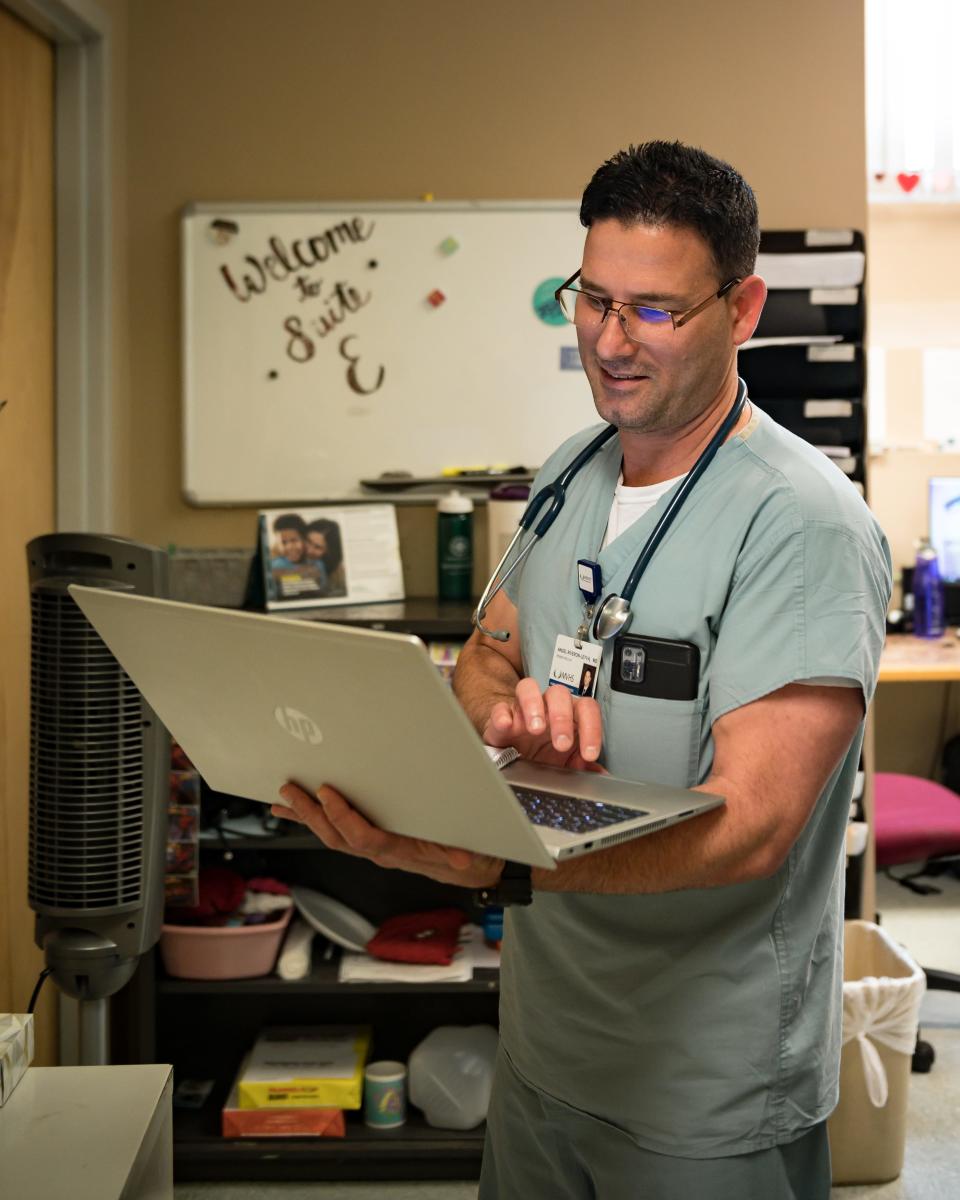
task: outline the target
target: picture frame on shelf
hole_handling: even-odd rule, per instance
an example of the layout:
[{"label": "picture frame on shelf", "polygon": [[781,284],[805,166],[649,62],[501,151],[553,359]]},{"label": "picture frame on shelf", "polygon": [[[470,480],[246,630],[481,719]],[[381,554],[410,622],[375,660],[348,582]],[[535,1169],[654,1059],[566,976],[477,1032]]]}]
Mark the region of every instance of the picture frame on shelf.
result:
[{"label": "picture frame on shelf", "polygon": [[262,510],[259,514],[259,555],[267,610],[401,600],[405,597],[395,508],[387,503],[366,505],[305,507]]}]

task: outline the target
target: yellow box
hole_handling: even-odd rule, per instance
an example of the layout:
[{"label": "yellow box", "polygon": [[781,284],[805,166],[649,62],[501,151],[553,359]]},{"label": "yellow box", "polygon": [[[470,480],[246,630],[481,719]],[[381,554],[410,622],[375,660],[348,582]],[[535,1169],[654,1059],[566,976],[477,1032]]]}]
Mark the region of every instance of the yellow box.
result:
[{"label": "yellow box", "polygon": [[371,1031],[367,1026],[296,1026],[268,1028],[260,1034],[249,1056],[237,1085],[240,1109],[308,1107],[358,1109],[362,1107],[363,1070],[370,1049]]}]

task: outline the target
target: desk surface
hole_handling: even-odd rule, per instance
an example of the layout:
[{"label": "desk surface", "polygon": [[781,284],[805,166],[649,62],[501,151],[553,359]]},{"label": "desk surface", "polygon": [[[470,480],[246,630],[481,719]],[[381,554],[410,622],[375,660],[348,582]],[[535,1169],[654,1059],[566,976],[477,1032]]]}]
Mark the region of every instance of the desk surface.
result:
[{"label": "desk surface", "polygon": [[945,637],[937,639],[918,638],[910,635],[894,634],[887,638],[880,660],[879,682],[935,681],[948,682],[960,679],[960,638],[950,629]]},{"label": "desk surface", "polygon": [[144,1160],[154,1157],[161,1176],[172,1171],[170,1107],[171,1066],[150,1064],[130,1066],[30,1067],[0,1111],[0,1193],[5,1197],[34,1197],[45,1200],[118,1200],[122,1197],[172,1195],[172,1185],[160,1178],[142,1179]]}]

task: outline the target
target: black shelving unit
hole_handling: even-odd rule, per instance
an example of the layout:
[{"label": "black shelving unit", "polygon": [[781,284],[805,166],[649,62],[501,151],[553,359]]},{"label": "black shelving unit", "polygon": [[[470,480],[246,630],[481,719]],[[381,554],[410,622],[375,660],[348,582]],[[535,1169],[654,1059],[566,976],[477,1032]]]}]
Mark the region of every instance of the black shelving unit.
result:
[{"label": "black shelving unit", "polygon": [[[208,1114],[177,1109],[174,1116],[175,1169],[179,1179],[202,1180],[366,1180],[469,1179],[477,1177],[483,1141],[483,1128],[462,1132],[430,1128],[414,1109],[400,1129],[379,1131],[370,1130],[359,1119],[348,1118],[345,1138],[224,1139]],[[220,1092],[215,1107],[218,1113],[226,1093]]]},{"label": "black shelving unit", "polygon": [[[131,983],[112,1001],[113,1062],[172,1062],[176,1079],[213,1080],[213,1088],[201,1109],[174,1109],[174,1167],[177,1180],[286,1180],[469,1179],[478,1177],[484,1129],[462,1131],[435,1130],[412,1108],[405,1126],[384,1132],[366,1128],[359,1113],[348,1113],[345,1138],[224,1139],[220,1131],[220,1113],[240,1060],[265,1025],[369,1024],[373,1030],[372,1057],[406,1060],[417,1043],[439,1024],[498,1023],[499,971],[481,971],[470,982],[417,985],[391,983],[341,984],[337,976],[339,950],[326,959],[319,939],[309,977],[287,982],[274,975],[245,980],[205,981],[167,977],[157,951],[144,957]],[[201,839],[202,862],[225,862],[244,876],[270,874],[323,891],[360,912],[375,925],[394,913],[455,905],[464,908],[471,920],[481,919],[469,892],[330,852],[310,834],[277,830],[260,836],[208,835]],[[426,640],[464,641],[471,631],[471,606],[427,599],[394,603],[301,610],[286,615],[414,634]]]},{"label": "black shelving unit", "polygon": [[[389,995],[422,994],[424,985],[398,982],[357,982],[343,985],[338,978],[339,954],[326,961],[315,954],[311,973],[301,980],[282,981],[283,994],[328,995],[332,994],[371,995],[385,996]],[[273,975],[237,980],[196,980],[162,976],[156,981],[158,995],[274,995],[278,989],[278,981]],[[499,987],[499,972],[495,969],[475,970],[473,980],[462,982],[437,982],[428,986],[433,994],[447,993],[453,995],[473,992],[482,993],[497,992]]]}]

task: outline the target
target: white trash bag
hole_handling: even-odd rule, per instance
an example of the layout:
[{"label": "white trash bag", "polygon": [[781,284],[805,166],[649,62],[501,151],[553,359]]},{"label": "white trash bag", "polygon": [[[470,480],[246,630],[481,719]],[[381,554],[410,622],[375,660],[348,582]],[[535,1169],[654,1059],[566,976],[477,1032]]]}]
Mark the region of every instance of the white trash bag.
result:
[{"label": "white trash bag", "polygon": [[497,1030],[488,1025],[442,1026],[435,1029],[421,1041],[411,1054],[408,1063],[410,1101],[423,1111],[428,1124],[437,1128],[468,1129],[475,1127],[485,1119],[491,1091],[498,1040]]},{"label": "white trash bag", "polygon": [[[843,986],[843,1013],[842,1040],[844,1045],[854,1040],[859,1042],[867,1094],[874,1107],[881,1108],[888,1103],[888,1085],[887,1074],[875,1044],[880,1043],[897,1053],[912,1055],[916,1040],[920,1006],[926,985],[923,971],[902,948],[895,943],[883,929],[868,922],[848,921],[846,925],[847,962],[844,975],[855,977],[845,979]],[[886,944],[882,946],[898,975],[867,975],[857,978],[857,937],[862,931]]]}]

